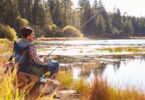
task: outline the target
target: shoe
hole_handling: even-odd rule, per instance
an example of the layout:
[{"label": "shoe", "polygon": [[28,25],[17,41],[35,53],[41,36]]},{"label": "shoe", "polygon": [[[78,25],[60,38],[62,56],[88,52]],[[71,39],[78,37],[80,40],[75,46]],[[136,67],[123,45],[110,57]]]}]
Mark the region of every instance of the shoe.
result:
[{"label": "shoe", "polygon": [[42,77],[41,76],[39,81],[43,83],[45,83],[49,80],[46,78]]},{"label": "shoe", "polygon": [[58,86],[59,85],[61,84],[56,80],[52,80],[53,84]]},{"label": "shoe", "polygon": [[51,82],[52,82],[52,84],[57,86],[61,84],[56,80],[51,79],[42,77],[40,77],[40,82],[44,83]]},{"label": "shoe", "polygon": [[60,99],[61,99],[61,96],[57,94],[55,94],[53,98]]},{"label": "shoe", "polygon": [[43,93],[46,95],[53,93],[54,91],[52,87],[50,87]]}]

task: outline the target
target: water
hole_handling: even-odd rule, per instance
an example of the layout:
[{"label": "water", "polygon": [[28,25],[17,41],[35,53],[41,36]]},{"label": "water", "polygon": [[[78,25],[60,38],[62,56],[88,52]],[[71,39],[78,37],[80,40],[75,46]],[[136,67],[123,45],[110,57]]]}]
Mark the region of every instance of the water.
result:
[{"label": "water", "polygon": [[108,80],[108,81],[112,86],[119,87],[123,88],[127,86],[126,85],[138,88],[145,91],[145,79],[144,81],[145,77],[145,62],[144,60],[139,58],[134,58],[136,59],[125,59],[124,61],[120,61],[118,65],[113,64],[115,63],[109,64],[107,64],[102,74],[102,76]]},{"label": "water", "polygon": [[[123,88],[127,85],[132,86],[136,88],[141,89],[145,91],[145,61],[144,57],[145,53],[145,40],[138,40],[140,39],[132,40],[123,39],[121,40],[74,40],[62,41],[64,40],[58,41],[53,41],[38,42],[36,43],[38,48],[37,48],[39,52],[37,53],[40,55],[47,55],[53,50],[57,47],[58,47],[52,54],[54,58],[55,59],[59,61],[62,68],[72,68],[73,76],[74,79],[77,80],[81,78],[79,77],[86,77],[86,81],[89,83],[94,80],[95,77],[100,76],[109,81],[107,82],[113,86]],[[126,48],[130,47],[135,48],[140,48],[144,51],[139,52],[127,51],[124,50],[119,52],[112,51],[114,52],[105,51],[101,50],[103,51],[98,50],[98,48],[113,48],[116,47],[122,47]]]}]

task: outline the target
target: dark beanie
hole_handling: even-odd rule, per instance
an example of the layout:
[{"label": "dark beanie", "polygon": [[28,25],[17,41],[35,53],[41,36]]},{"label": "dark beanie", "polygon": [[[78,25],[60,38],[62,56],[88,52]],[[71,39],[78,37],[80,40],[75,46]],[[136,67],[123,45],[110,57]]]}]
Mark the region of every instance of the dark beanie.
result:
[{"label": "dark beanie", "polygon": [[33,29],[29,27],[22,27],[20,30],[21,34],[23,38],[27,38],[33,31]]}]

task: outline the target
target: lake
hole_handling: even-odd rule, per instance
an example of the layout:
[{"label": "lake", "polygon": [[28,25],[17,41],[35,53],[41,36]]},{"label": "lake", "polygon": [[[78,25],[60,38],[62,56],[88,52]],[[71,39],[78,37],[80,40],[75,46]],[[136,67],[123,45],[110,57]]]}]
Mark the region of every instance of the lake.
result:
[{"label": "lake", "polygon": [[58,60],[60,63],[61,68],[65,70],[71,70],[73,74],[74,79],[84,78],[85,77],[87,82],[89,82],[95,78],[93,77],[101,77],[107,80],[109,84],[115,87],[124,88],[126,85],[135,87],[136,88],[141,89],[145,91],[145,40],[141,39],[130,39],[100,40],[91,40],[87,39],[75,40],[55,40],[51,39],[51,41],[37,41],[36,43],[39,56],[40,55],[45,55],[47,56],[50,52],[52,53],[50,57],[49,58],[51,59]]}]

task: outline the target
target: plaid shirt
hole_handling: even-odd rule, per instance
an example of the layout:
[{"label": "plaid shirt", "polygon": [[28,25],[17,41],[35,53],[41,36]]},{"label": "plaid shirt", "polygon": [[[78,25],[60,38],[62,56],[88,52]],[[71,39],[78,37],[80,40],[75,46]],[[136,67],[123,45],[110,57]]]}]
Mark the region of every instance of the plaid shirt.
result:
[{"label": "plaid shirt", "polygon": [[40,60],[39,56],[37,55],[35,46],[30,46],[29,49],[29,54],[34,62],[38,64],[46,64],[44,62]]}]

